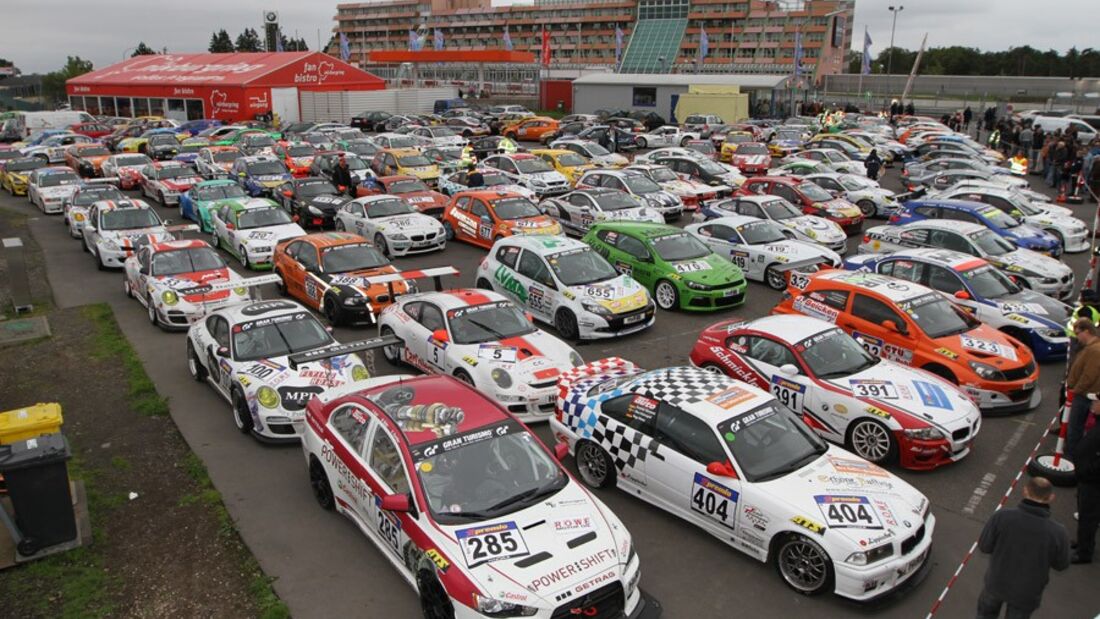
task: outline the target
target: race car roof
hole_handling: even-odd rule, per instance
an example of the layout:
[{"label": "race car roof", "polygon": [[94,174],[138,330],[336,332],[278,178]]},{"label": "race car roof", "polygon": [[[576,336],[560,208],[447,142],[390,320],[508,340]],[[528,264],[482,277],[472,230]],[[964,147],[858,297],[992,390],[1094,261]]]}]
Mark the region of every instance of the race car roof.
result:
[{"label": "race car roof", "polygon": [[[332,231],[309,234],[297,237],[292,240],[297,241],[303,241],[316,248],[328,248],[352,244],[360,244],[368,242],[365,238],[356,234],[346,232]],[[392,198],[394,196],[379,196]]]},{"label": "race car roof", "polygon": [[207,241],[195,239],[184,239],[180,240],[174,240],[157,242],[150,245],[150,248],[153,253],[206,247],[210,247]]},{"label": "race car roof", "polygon": [[520,247],[532,251],[541,256],[545,256],[578,249],[589,249],[588,245],[577,239],[561,236],[535,235],[515,235],[503,238],[499,244]]},{"label": "race car roof", "polygon": [[875,292],[897,303],[934,293],[931,289],[913,282],[875,273],[856,271],[831,270],[814,274],[811,279],[815,281],[828,281],[841,283]]},{"label": "race car roof", "polygon": [[235,325],[245,322],[300,312],[308,314],[308,310],[297,302],[281,299],[259,301],[251,303],[232,305],[219,310],[215,313],[225,316],[231,325]]},{"label": "race car roof", "polygon": [[724,375],[694,367],[681,366],[648,371],[639,375],[619,388],[623,391],[665,402],[713,424],[750,411],[773,399],[770,394],[760,389]]},{"label": "race car roof", "polygon": [[985,226],[974,222],[969,222],[953,220],[923,220],[908,223],[897,226],[879,226],[877,231],[892,232],[898,234],[908,229],[923,228],[953,231],[964,235],[968,235],[989,229]]},{"label": "race car roof", "polygon": [[966,254],[948,249],[936,248],[914,248],[891,253],[889,258],[910,258],[924,261],[946,267],[960,272],[965,271],[988,264],[985,260]]},{"label": "race car roof", "polygon": [[795,314],[787,315],[771,315],[762,317],[740,325],[735,333],[741,330],[752,330],[767,333],[789,344],[795,344],[820,333],[838,328],[835,324],[813,317]]},{"label": "race car roof", "polygon": [[[507,301],[506,297],[493,291],[477,289],[453,289],[440,292],[428,292],[414,297],[419,300],[430,301],[445,311],[503,301]],[[405,299],[413,299],[412,295],[400,298]]]},{"label": "race car roof", "polygon": [[266,198],[235,198],[222,202],[235,211],[252,210],[279,207],[276,203]]},{"label": "race car roof", "polygon": [[101,212],[107,210],[112,210],[128,208],[143,208],[147,209],[151,208],[149,204],[140,199],[128,199],[124,200],[105,200],[96,202],[93,206],[97,206]]},{"label": "race car roof", "polygon": [[699,225],[715,224],[728,226],[736,229],[740,226],[744,226],[750,224],[766,222],[771,221],[750,216],[740,215],[731,215],[710,219],[700,223]]},{"label": "race car roof", "polygon": [[676,234],[681,234],[685,231],[674,226],[656,223],[638,222],[610,221],[608,222],[601,222],[594,225],[593,229],[605,229],[627,233],[631,233],[645,237],[652,238]]}]

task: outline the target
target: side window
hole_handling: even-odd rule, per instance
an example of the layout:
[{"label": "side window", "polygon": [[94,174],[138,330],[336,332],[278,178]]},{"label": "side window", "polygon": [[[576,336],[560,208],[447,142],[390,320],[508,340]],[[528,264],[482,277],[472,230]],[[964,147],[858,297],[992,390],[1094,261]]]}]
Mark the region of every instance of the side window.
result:
[{"label": "side window", "polygon": [[578,193],[574,193],[569,196],[568,202],[574,206],[583,207],[589,205],[588,199],[584,194]]},{"label": "side window", "polygon": [[471,198],[468,196],[461,196],[456,200],[455,205],[457,209],[464,211],[468,211],[470,206]]},{"label": "side window", "polygon": [[892,268],[889,273],[881,269],[879,273],[889,274],[895,277],[916,283],[923,283],[923,277],[925,276],[926,264],[904,260],[897,260],[886,263]]},{"label": "side window", "polygon": [[747,336],[742,346],[746,346],[747,350],[746,355],[751,358],[777,367],[787,364],[798,366],[797,360],[786,346],[767,338],[756,336]]},{"label": "side window", "polygon": [[943,248],[970,254],[974,253],[968,242],[962,237],[954,233],[942,230],[931,230],[929,236],[929,245]]},{"label": "side window", "polygon": [[702,236],[707,236],[723,240],[730,240],[739,241],[735,230],[728,226],[720,224],[713,224],[700,227],[699,232]]},{"label": "side window", "polygon": [[951,294],[964,289],[964,287],[959,277],[954,271],[938,266],[928,265],[929,273],[927,285],[936,290],[944,293]]},{"label": "side window", "polygon": [[777,185],[772,185],[771,194],[779,196],[789,201],[796,206],[800,205],[802,201],[798,194],[794,190],[794,189],[785,185]]},{"label": "side window", "polygon": [[370,469],[384,482],[393,493],[398,494],[408,493],[410,489],[400,452],[395,443],[379,426],[375,431],[372,439],[368,464]]},{"label": "side window", "polygon": [[306,243],[301,243],[301,246],[298,252],[297,258],[300,263],[308,269],[314,270],[318,269],[319,265],[317,254],[317,249],[313,246]]},{"label": "side window", "polygon": [[950,209],[946,208],[941,210],[941,218],[947,220],[951,220],[969,222],[976,222],[977,218],[971,213],[962,210]]},{"label": "side window", "polygon": [[624,235],[620,235],[617,242],[617,247],[621,250],[639,259],[645,259],[649,257],[649,253],[644,244],[640,241],[630,236]]},{"label": "side window", "polygon": [[520,257],[518,267],[519,273],[539,283],[546,285],[553,285],[553,280],[546,265],[538,255],[530,251],[524,251]]},{"label": "side window", "polygon": [[428,303],[422,303],[420,314],[418,321],[424,327],[428,330],[433,332],[437,330],[446,328],[441,310],[437,307]]},{"label": "side window", "polygon": [[658,410],[655,428],[655,437],[665,445],[704,465],[715,461],[724,463],[728,458],[713,429],[703,421],[671,405],[661,402]]},{"label": "side window", "polygon": [[498,250],[496,258],[500,262],[513,269],[516,269],[516,263],[520,250],[518,247],[504,245]]},{"label": "side window", "polygon": [[298,253],[301,249],[304,243],[299,241],[300,242],[291,243],[285,252],[287,256],[295,260],[298,260]]},{"label": "side window", "polygon": [[217,316],[214,317],[213,328],[211,332],[218,345],[224,347],[228,347],[230,343],[228,323],[224,317]]},{"label": "side window", "polygon": [[939,213],[937,208],[929,206],[919,206],[914,209],[914,212],[917,214],[930,219],[934,219],[938,218]]},{"label": "side window", "polygon": [[334,411],[330,417],[329,424],[333,429],[351,448],[355,454],[360,455],[364,454],[364,448],[368,430],[370,426],[370,417],[356,405],[347,405]]},{"label": "side window", "polygon": [[220,210],[219,214],[219,218],[225,223],[229,223],[230,219],[229,214],[231,209],[227,206],[223,206]]},{"label": "side window", "polygon": [[488,209],[481,200],[473,200],[471,206],[470,212],[476,217],[481,218],[487,218],[492,219]]},{"label": "side window", "polygon": [[652,436],[654,435],[654,420],[660,402],[637,394],[628,394],[604,402],[601,406],[601,411],[607,416],[636,430]]},{"label": "side window", "polygon": [[995,207],[1006,214],[1013,214],[1017,209],[1005,199],[998,196],[988,195],[984,195],[982,201]]},{"label": "side window", "polygon": [[900,233],[900,238],[907,243],[914,245],[922,245],[920,246],[930,245],[929,240],[929,231],[926,229],[916,229],[912,230],[905,230]]},{"label": "side window", "polygon": [[869,296],[857,293],[853,302],[851,312],[853,316],[874,324],[882,325],[885,321],[890,320],[894,321],[899,327],[905,324],[900,315],[885,303]]},{"label": "side window", "polygon": [[625,186],[621,180],[617,178],[610,176],[605,176],[603,181],[602,186],[614,189],[621,191],[627,191]]},{"label": "side window", "polygon": [[810,294],[815,299],[822,302],[831,307],[840,311],[845,311],[848,302],[849,292],[842,290],[817,290]]},{"label": "side window", "polygon": [[841,191],[842,187],[834,180],[830,178],[816,178],[813,182],[823,188],[828,190]]},{"label": "side window", "polygon": [[413,302],[415,303],[410,303],[404,306],[404,310],[406,314],[407,314],[415,320],[419,321],[419,319],[423,305],[423,303],[419,302]]},{"label": "side window", "polygon": [[765,218],[764,212],[759,205],[753,202],[745,200],[741,200],[737,202],[736,209],[737,212],[742,215],[760,218]]}]

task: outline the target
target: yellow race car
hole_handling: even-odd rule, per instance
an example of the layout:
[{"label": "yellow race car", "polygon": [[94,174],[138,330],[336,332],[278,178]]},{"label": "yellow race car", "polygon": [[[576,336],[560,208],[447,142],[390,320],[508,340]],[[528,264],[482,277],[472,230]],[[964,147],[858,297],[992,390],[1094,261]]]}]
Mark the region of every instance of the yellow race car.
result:
[{"label": "yellow race car", "polygon": [[587,171],[598,167],[583,156],[570,150],[560,149],[535,149],[529,152],[543,160],[568,180],[571,186],[575,186],[580,177]]},{"label": "yellow race car", "polygon": [[421,150],[417,148],[399,148],[397,149],[384,149],[376,154],[372,163],[372,167],[375,173],[380,176],[406,175],[415,177],[433,186],[437,183],[440,175],[440,170],[437,164],[422,154]]},{"label": "yellow race car", "polygon": [[46,159],[35,157],[26,157],[22,158],[9,159],[0,164],[0,186],[15,196],[26,196],[28,189],[28,180],[31,172],[48,165]]},{"label": "yellow race car", "polygon": [[733,155],[740,144],[757,141],[752,133],[744,131],[731,131],[726,136],[722,144],[719,154],[720,161],[727,163],[731,161]]}]

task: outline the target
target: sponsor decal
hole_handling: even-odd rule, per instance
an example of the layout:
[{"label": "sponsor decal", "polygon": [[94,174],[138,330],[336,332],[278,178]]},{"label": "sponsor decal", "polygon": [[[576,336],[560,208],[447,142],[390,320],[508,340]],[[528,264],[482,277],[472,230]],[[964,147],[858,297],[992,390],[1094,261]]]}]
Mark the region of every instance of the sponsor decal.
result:
[{"label": "sponsor decal", "polygon": [[[606,548],[564,565],[547,574],[534,579],[527,587],[530,591],[536,593],[541,590],[567,580],[572,577],[583,573],[607,561],[616,559],[616,551],[612,548]],[[587,586],[592,582],[591,580],[577,586],[574,590],[583,590],[582,588]],[[614,571],[595,577],[600,578],[607,574],[614,576]]]},{"label": "sponsor decal", "polygon": [[628,405],[625,415],[626,419],[635,419],[643,423],[653,420],[660,402],[640,395],[635,395]]},{"label": "sponsor decal", "polygon": [[853,392],[858,397],[864,397],[887,400],[894,400],[898,399],[898,390],[892,381],[888,381],[875,379],[851,379],[849,382]]},{"label": "sponsor decal", "polygon": [[827,490],[833,492],[846,492],[859,491],[863,493],[888,493],[893,491],[892,482],[874,477],[862,477],[833,474],[828,475],[819,475],[817,479],[826,485]]},{"label": "sponsor decal", "polygon": [[772,377],[770,391],[784,406],[797,414],[802,413],[806,386],[790,380],[781,376],[776,375]]},{"label": "sponsor decal", "polygon": [[738,492],[699,473],[695,473],[691,491],[691,509],[702,514],[724,526],[730,529],[735,529],[736,513],[736,506],[739,496]]},{"label": "sponsor decal", "polygon": [[[771,519],[761,510],[754,506],[746,506],[743,512],[746,521],[752,525],[756,529],[765,532]],[[743,530],[742,537],[748,537]]]},{"label": "sponsor decal", "polygon": [[587,515],[577,515],[553,520],[552,525],[556,533],[561,534],[570,534],[592,530],[593,524],[591,516]]},{"label": "sponsor decal", "polygon": [[1017,354],[1013,348],[994,341],[981,338],[975,338],[965,334],[960,336],[960,342],[966,348],[979,352],[1000,356],[1013,361],[1017,360]]},{"label": "sponsor decal", "polygon": [[528,298],[527,289],[511,272],[508,268],[502,265],[497,267],[494,273],[494,277],[506,291],[517,297],[522,303],[526,303]]},{"label": "sponsor decal", "polygon": [[880,519],[872,506],[869,498],[862,496],[840,495],[815,495],[815,500],[827,525],[834,528],[854,528],[877,529],[883,528]]},{"label": "sponsor decal", "polygon": [[456,536],[463,553],[467,566],[472,568],[482,564],[515,557],[526,556],[529,552],[519,529],[515,522],[510,521],[489,525],[456,530]]},{"label": "sponsor decal", "polygon": [[888,527],[895,527],[898,525],[891,509],[886,502],[878,498],[873,498],[872,502],[876,510],[884,522]]},{"label": "sponsor decal", "polygon": [[709,402],[727,410],[752,399],[754,396],[751,392],[736,386],[732,386],[722,391],[714,394],[705,399]]},{"label": "sponsor decal", "polygon": [[282,408],[288,411],[298,411],[304,409],[309,400],[314,396],[324,392],[324,388],[320,386],[294,387],[282,386],[277,389],[282,404]]},{"label": "sponsor decal", "polygon": [[429,548],[424,554],[436,567],[440,573],[446,573],[451,564],[436,548]]},{"label": "sponsor decal", "polygon": [[345,381],[343,376],[337,372],[326,370],[300,369],[299,372],[299,377],[308,381],[310,385],[326,387],[337,387],[343,385]]},{"label": "sponsor decal", "polygon": [[886,530],[874,536],[859,540],[859,545],[863,547],[874,546],[893,538],[895,534],[891,530]]},{"label": "sponsor decal", "polygon": [[811,519],[800,515],[796,515],[789,520],[796,525],[808,530],[819,535],[824,535],[826,530],[826,526]]},{"label": "sponsor decal", "polygon": [[672,265],[677,273],[687,273],[708,270],[710,267],[704,260],[695,260],[693,261],[679,262]]},{"label": "sponsor decal", "polygon": [[506,363],[515,363],[518,352],[515,347],[490,344],[482,344],[478,346],[477,358]]},{"label": "sponsor decal", "polygon": [[952,410],[953,406],[945,391],[938,385],[930,382],[922,381],[913,381],[913,385],[917,392],[922,402],[926,406],[940,408],[948,410]]},{"label": "sponsor decal", "polygon": [[872,415],[885,419],[890,419],[892,415],[888,412],[878,407],[871,405],[869,405],[864,408],[865,412]]},{"label": "sponsor decal", "polygon": [[865,461],[833,456],[827,456],[828,460],[835,471],[852,475],[862,476],[889,477],[889,473],[884,469],[872,463]]},{"label": "sponsor decal", "polygon": [[952,360],[957,360],[959,356],[958,353],[955,352],[943,347],[939,347],[934,351]]},{"label": "sponsor decal", "polygon": [[739,379],[750,384],[755,384],[757,380],[756,375],[726,351],[726,349],[720,346],[711,346],[710,351],[717,359]]},{"label": "sponsor decal", "polygon": [[796,298],[793,305],[794,310],[803,314],[831,322],[835,322],[839,312],[835,309],[822,302],[804,295]]},{"label": "sponsor decal", "polygon": [[364,481],[356,476],[343,460],[337,454],[330,443],[326,441],[322,447],[321,458],[336,471],[338,487],[361,504],[365,505],[373,495]]}]

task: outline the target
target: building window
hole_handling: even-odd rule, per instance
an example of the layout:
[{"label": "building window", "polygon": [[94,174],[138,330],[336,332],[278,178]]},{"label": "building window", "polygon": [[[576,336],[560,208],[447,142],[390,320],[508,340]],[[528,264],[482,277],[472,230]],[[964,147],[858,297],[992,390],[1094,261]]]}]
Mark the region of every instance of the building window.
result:
[{"label": "building window", "polygon": [[101,109],[101,114],[109,116],[113,116],[117,115],[115,105],[115,99],[112,97],[100,97]]},{"label": "building window", "polygon": [[633,106],[638,107],[656,107],[657,101],[657,89],[654,87],[633,87]]},{"label": "building window", "polygon": [[203,101],[190,99],[186,100],[187,120],[198,120],[204,118],[203,109]]},{"label": "building window", "polygon": [[133,117],[133,114],[131,106],[131,99],[127,97],[117,97],[116,99],[117,115],[123,117]]}]

